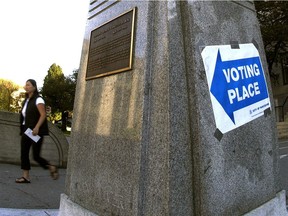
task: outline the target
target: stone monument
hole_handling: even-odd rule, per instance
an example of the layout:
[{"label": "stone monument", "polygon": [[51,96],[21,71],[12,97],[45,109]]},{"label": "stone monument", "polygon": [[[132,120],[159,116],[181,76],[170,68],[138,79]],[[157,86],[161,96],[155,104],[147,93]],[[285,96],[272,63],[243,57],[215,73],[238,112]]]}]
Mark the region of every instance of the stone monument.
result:
[{"label": "stone monument", "polygon": [[[285,203],[285,192],[281,188],[279,182],[278,150],[273,103],[270,97],[271,89],[261,36],[253,1],[91,1],[84,40],[76,93],[71,143],[69,149],[65,194],[61,194],[60,215],[117,215],[122,216],[143,215],[173,215],[177,216],[198,215],[269,215],[287,215]],[[221,52],[223,63],[226,46],[231,53],[242,53],[235,63],[260,60],[249,72],[242,68],[242,77],[239,78],[239,71],[225,69],[227,84],[242,79],[254,81],[239,95],[238,86],[233,87],[235,91],[228,90],[231,104],[236,97],[242,109],[250,108],[250,112],[237,116],[238,109],[227,115],[231,110],[229,106],[221,108],[223,98],[218,98],[222,88],[220,83],[211,82],[209,72],[218,52],[205,52],[214,45]],[[244,105],[239,100],[250,99],[254,104]],[[250,50],[259,51],[259,56],[250,56]],[[242,60],[245,49],[247,43],[248,57]],[[226,115],[221,123],[222,117],[219,112]],[[261,74],[262,80],[257,81]]]}]

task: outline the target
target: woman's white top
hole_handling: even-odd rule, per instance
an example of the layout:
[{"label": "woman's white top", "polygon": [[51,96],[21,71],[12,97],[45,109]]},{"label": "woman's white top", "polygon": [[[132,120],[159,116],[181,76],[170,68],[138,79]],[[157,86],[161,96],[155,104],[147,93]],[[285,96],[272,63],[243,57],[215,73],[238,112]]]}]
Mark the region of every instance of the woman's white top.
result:
[{"label": "woman's white top", "polygon": [[[22,114],[24,118],[23,123],[24,126],[25,124],[26,111],[29,100],[29,97],[26,101],[22,110]],[[45,104],[45,102],[42,97],[38,97],[36,100],[36,106],[39,104]]]}]

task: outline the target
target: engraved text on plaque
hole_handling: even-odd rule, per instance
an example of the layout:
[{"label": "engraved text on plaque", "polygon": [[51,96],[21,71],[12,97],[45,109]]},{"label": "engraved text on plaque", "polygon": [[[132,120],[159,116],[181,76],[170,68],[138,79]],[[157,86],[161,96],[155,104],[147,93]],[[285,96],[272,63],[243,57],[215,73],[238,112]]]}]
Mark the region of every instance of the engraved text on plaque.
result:
[{"label": "engraved text on plaque", "polygon": [[135,8],[127,12],[110,21],[95,29],[91,32],[90,43],[88,55],[88,59],[86,75],[86,80],[92,79],[125,71],[132,69],[132,59],[133,37],[134,30]]}]

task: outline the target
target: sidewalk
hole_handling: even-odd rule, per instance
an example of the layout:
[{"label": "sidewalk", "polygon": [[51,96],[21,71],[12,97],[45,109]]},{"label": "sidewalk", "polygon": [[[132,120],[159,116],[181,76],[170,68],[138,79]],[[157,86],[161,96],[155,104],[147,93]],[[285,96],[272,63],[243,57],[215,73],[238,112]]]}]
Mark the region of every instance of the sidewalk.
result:
[{"label": "sidewalk", "polygon": [[45,170],[40,167],[32,167],[30,172],[31,184],[19,184],[15,183],[15,178],[21,177],[22,171],[18,165],[4,164],[0,164],[0,189],[1,193],[0,200],[0,216],[42,216],[57,216],[59,208],[60,200],[60,194],[64,193],[65,181],[66,169],[59,169],[60,176],[58,180],[52,180],[48,170]]}]

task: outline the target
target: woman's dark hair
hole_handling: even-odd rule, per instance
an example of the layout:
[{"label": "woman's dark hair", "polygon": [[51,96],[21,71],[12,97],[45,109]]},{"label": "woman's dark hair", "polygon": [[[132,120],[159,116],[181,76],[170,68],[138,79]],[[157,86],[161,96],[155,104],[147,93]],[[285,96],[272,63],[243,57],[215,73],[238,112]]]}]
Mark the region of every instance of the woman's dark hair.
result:
[{"label": "woman's dark hair", "polygon": [[[39,95],[39,91],[38,90],[36,81],[33,79],[29,79],[25,82],[30,82],[35,88],[35,93],[34,91],[33,96]],[[27,97],[28,97],[27,93],[26,96]]]}]

